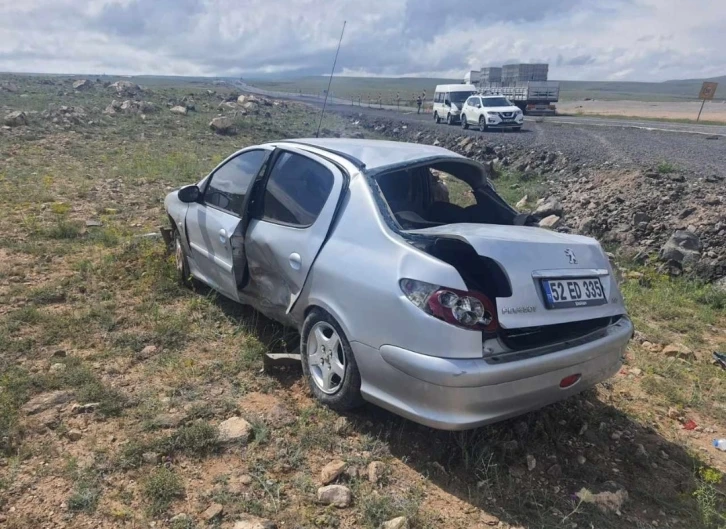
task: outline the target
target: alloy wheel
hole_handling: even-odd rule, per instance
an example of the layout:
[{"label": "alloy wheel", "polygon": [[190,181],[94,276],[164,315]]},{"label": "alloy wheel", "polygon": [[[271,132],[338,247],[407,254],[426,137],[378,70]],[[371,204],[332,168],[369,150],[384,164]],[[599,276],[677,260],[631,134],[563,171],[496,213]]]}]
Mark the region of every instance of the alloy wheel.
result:
[{"label": "alloy wheel", "polygon": [[312,379],[318,388],[326,394],[336,393],[342,385],[345,378],[346,368],[346,361],[340,337],[332,325],[321,320],[313,326],[308,335],[307,352],[307,362]]}]

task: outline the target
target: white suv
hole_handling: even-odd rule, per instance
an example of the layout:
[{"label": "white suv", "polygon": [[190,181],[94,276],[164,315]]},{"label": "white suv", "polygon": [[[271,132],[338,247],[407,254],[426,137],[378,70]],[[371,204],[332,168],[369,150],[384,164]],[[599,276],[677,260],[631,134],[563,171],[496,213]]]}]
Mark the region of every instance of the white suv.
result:
[{"label": "white suv", "polygon": [[503,96],[489,96],[473,95],[467,99],[461,113],[461,124],[463,129],[468,129],[470,125],[478,125],[480,132],[490,128],[510,128],[516,131],[520,131],[524,121],[523,112],[516,106]]}]

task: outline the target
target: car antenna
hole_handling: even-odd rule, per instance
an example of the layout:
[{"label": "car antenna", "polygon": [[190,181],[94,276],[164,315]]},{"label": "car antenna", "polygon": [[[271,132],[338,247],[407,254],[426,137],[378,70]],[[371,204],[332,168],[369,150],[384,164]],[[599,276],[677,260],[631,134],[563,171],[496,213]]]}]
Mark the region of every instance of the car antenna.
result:
[{"label": "car antenna", "polygon": [[345,28],[347,21],[344,21],[343,27],[336,52],[329,80],[328,87],[325,94],[324,102],[320,117],[319,123],[316,132],[315,137],[318,138],[322,122],[326,107],[328,97],[337,60]]}]

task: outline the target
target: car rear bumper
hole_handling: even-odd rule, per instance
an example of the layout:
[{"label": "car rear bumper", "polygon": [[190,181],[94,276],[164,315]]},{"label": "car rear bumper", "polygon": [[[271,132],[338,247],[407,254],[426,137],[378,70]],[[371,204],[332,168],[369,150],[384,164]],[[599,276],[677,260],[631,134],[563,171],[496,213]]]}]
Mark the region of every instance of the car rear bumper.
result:
[{"label": "car rear bumper", "polygon": [[[361,391],[366,399],[409,419],[436,428],[450,430],[465,430],[498,421],[530,411],[574,395],[612,376],[620,369],[625,348],[634,330],[629,318],[623,317],[591,341],[529,359],[493,364],[483,359],[450,359],[423,355],[394,346],[384,346],[377,350],[355,341],[352,345],[363,380]],[[573,374],[580,374],[580,379],[570,387],[560,389],[560,381]]]}]

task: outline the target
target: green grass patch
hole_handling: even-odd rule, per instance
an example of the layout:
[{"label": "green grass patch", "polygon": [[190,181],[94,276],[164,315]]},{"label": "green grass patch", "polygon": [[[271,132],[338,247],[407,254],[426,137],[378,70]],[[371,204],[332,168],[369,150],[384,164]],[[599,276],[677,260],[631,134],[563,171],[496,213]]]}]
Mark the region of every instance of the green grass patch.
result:
[{"label": "green grass patch", "polygon": [[142,488],[148,512],[151,516],[159,516],[165,514],[173,502],[184,497],[185,489],[181,478],[172,470],[165,467],[160,467],[152,472],[142,483]]}]

